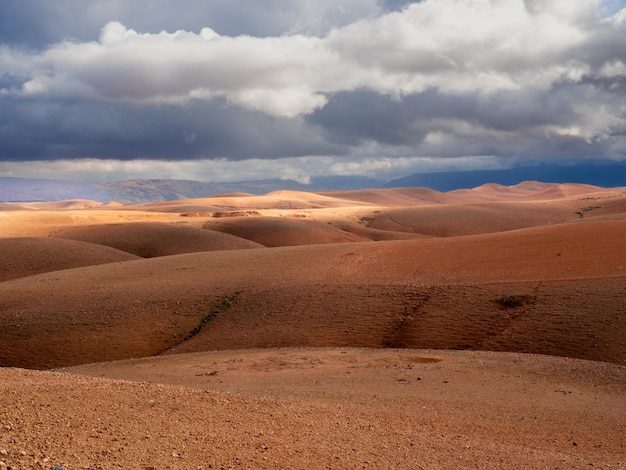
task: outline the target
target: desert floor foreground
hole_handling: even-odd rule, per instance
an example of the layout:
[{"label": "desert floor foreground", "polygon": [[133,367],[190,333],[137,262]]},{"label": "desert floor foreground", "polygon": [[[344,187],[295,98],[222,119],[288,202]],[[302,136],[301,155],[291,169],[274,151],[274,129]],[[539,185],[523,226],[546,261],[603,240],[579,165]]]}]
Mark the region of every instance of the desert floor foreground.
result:
[{"label": "desert floor foreground", "polygon": [[0,205],[0,468],[343,468],[626,468],[626,189],[528,182],[512,187],[493,185],[447,193],[418,188],[319,193],[278,192],[262,196],[238,194],[138,205],[73,201]]},{"label": "desert floor foreground", "polygon": [[[1,435],[5,461],[13,468],[139,468],[427,468],[444,469],[467,468],[625,468],[624,429],[626,378],[623,366],[563,358],[502,353],[340,348],[336,349],[294,349],[211,352],[83,366],[60,373],[8,369],[0,370],[3,402]],[[96,379],[84,375],[113,377],[125,380]]]}]

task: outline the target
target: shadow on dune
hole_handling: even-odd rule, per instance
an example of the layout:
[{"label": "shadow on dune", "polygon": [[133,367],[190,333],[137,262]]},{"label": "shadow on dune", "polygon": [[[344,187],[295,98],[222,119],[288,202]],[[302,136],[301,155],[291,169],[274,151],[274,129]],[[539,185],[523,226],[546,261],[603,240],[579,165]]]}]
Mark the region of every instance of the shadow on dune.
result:
[{"label": "shadow on dune", "polygon": [[127,223],[71,227],[60,230],[55,233],[53,237],[78,240],[108,246],[145,258],[174,255],[186,253],[221,250],[231,250],[257,248],[262,245],[244,239],[215,231],[203,230],[187,226],[153,222],[132,222]]}]

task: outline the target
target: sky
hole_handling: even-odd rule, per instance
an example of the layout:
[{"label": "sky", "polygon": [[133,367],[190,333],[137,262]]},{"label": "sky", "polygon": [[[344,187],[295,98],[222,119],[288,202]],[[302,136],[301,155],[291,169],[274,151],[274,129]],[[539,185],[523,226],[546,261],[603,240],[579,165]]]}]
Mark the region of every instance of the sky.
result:
[{"label": "sky", "polygon": [[313,176],[347,175],[391,179],[419,172],[507,168],[533,162],[574,164],[578,161],[626,161],[626,0],[424,0],[412,3],[401,0],[109,0],[1,0],[0,5],[0,176],[51,178],[93,182],[143,178],[169,178],[224,182],[283,177],[305,183]]}]

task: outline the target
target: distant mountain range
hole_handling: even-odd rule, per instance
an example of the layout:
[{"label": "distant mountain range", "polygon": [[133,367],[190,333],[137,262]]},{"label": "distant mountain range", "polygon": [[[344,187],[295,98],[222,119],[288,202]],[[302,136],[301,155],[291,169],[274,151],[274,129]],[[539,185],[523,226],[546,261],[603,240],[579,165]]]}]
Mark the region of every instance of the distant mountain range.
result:
[{"label": "distant mountain range", "polygon": [[254,194],[262,194],[279,189],[308,190],[308,186],[289,180],[265,180],[236,183],[216,183],[182,180],[154,180],[140,179],[109,183],[80,183],[54,180],[14,178],[0,177],[0,202],[16,202],[55,201],[73,199],[85,199],[103,202],[116,201],[138,203],[205,197],[216,194],[235,192],[244,192]]},{"label": "distant mountain range", "polygon": [[539,165],[500,170],[459,171],[436,173],[419,173],[391,181],[373,178],[344,176],[314,177],[309,185],[290,180],[274,179],[223,183],[165,179],[161,180],[140,179],[109,183],[81,183],[55,180],[0,177],[0,202],[55,201],[73,199],[88,199],[102,202],[115,201],[138,203],[205,197],[217,194],[240,192],[258,195],[278,190],[318,191],[333,190],[346,190],[381,187],[406,187],[423,186],[442,192],[465,188],[472,188],[487,183],[497,183],[505,185],[513,185],[525,181],[538,181],[550,183],[582,183],[605,187],[626,186],[626,162],[599,165],[591,163],[568,167],[553,165]]},{"label": "distant mountain range", "polygon": [[382,187],[386,180],[357,177],[339,177],[321,177],[308,184],[303,184],[292,180],[274,179],[237,182],[206,182],[166,179],[162,180],[150,179],[139,179],[109,183],[82,183],[57,180],[0,177],[0,202],[38,202],[74,199],[85,199],[103,202],[116,201],[138,203],[206,197],[211,195],[231,193],[247,193],[257,195],[279,190],[313,191],[353,189],[372,187]]},{"label": "distant mountain range", "polygon": [[626,186],[626,161],[621,163],[601,164],[587,163],[569,167],[553,165],[542,165],[518,167],[509,169],[499,170],[455,171],[448,172],[415,174],[388,182],[384,187],[404,187],[423,186],[443,192],[464,188],[472,188],[487,183],[496,183],[508,186],[518,184],[524,181],[539,181],[549,183],[579,183],[605,187],[617,187]]}]

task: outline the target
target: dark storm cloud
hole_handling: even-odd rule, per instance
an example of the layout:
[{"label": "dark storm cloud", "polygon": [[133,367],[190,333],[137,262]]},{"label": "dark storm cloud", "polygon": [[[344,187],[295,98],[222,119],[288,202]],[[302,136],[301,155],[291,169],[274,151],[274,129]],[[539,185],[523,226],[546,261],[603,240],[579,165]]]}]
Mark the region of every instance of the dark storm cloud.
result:
[{"label": "dark storm cloud", "polygon": [[606,18],[595,0],[570,2],[547,0],[425,0],[417,3],[398,0],[295,1],[271,0],[262,3],[237,0],[204,2],[164,0],[159,1],[9,0],[0,3],[0,160],[9,161],[92,157],[107,159],[240,159],[308,156],[370,158],[375,151],[386,152],[381,157],[419,156],[446,157],[485,156],[520,157],[623,158],[626,148],[623,137],[626,132],[626,9]]},{"label": "dark storm cloud", "polygon": [[0,5],[0,42],[24,45],[28,47],[39,48],[68,39],[83,41],[97,40],[101,27],[109,21],[116,20],[140,31],[157,33],[162,30],[174,31],[180,29],[199,31],[202,27],[209,26],[222,34],[229,35],[249,34],[254,35],[275,35],[284,32],[286,24],[290,21],[288,13],[280,4],[285,2],[268,0],[268,8],[250,8],[249,2],[233,0],[229,2],[202,2],[184,0],[155,2],[146,0],[96,2],[81,0],[4,0]]},{"label": "dark storm cloud", "polygon": [[343,25],[376,12],[377,6],[374,0],[352,0],[340,2],[327,0],[308,2],[288,0],[265,0],[261,2],[251,2],[247,0],[216,0],[208,1],[186,0],[113,0],[101,1],[79,0],[1,0],[0,5],[0,43],[15,44],[37,49],[68,39],[79,41],[96,41],[101,27],[110,21],[118,21],[137,31],[154,33],[179,30],[198,31],[207,26],[221,34],[228,36],[249,35],[258,37],[275,36],[291,32],[302,32],[308,34],[325,34],[330,28]]},{"label": "dark storm cloud", "polygon": [[[324,108],[307,117],[307,121],[323,129],[329,141],[357,147],[371,141],[391,146],[410,146],[428,155],[451,156],[459,155],[461,146],[467,154],[525,157],[619,157],[611,148],[609,130],[598,129],[595,135],[579,135],[560,131],[574,127],[584,119],[589,119],[599,126],[601,117],[594,119],[586,107],[579,108],[581,103],[602,103],[602,109],[619,108],[624,92],[623,87],[615,88],[614,83],[602,88],[583,83],[561,83],[548,90],[524,90],[502,91],[489,95],[474,93],[448,95],[433,88],[422,93],[406,96],[401,100],[364,90],[336,94]],[[625,126],[611,128],[610,134],[623,135]]]},{"label": "dark storm cloud", "polygon": [[303,128],[297,120],[278,120],[261,113],[251,113],[228,105],[222,100],[189,103],[186,107],[164,105],[151,107],[127,105],[111,105],[107,103],[81,103],[5,100],[4,106],[8,112],[0,115],[0,161],[25,160],[52,160],[64,158],[98,157],[128,160],[135,158],[169,159],[173,160],[227,157],[234,160],[256,157],[261,158],[276,158],[315,154],[335,154],[345,152],[340,146],[325,141],[314,133]]},{"label": "dark storm cloud", "polygon": [[[444,109],[439,108],[436,103],[443,106],[445,99],[434,90],[430,90],[421,94],[408,96],[401,100],[397,100],[388,95],[383,95],[370,91],[360,90],[353,92],[345,92],[337,93],[324,108],[307,117],[308,122],[323,128],[329,140],[346,145],[358,146],[368,141],[373,141],[390,145],[413,145],[422,141],[427,132],[419,123],[429,117],[433,118],[442,113],[447,114]],[[463,105],[459,100],[456,105]]]}]

